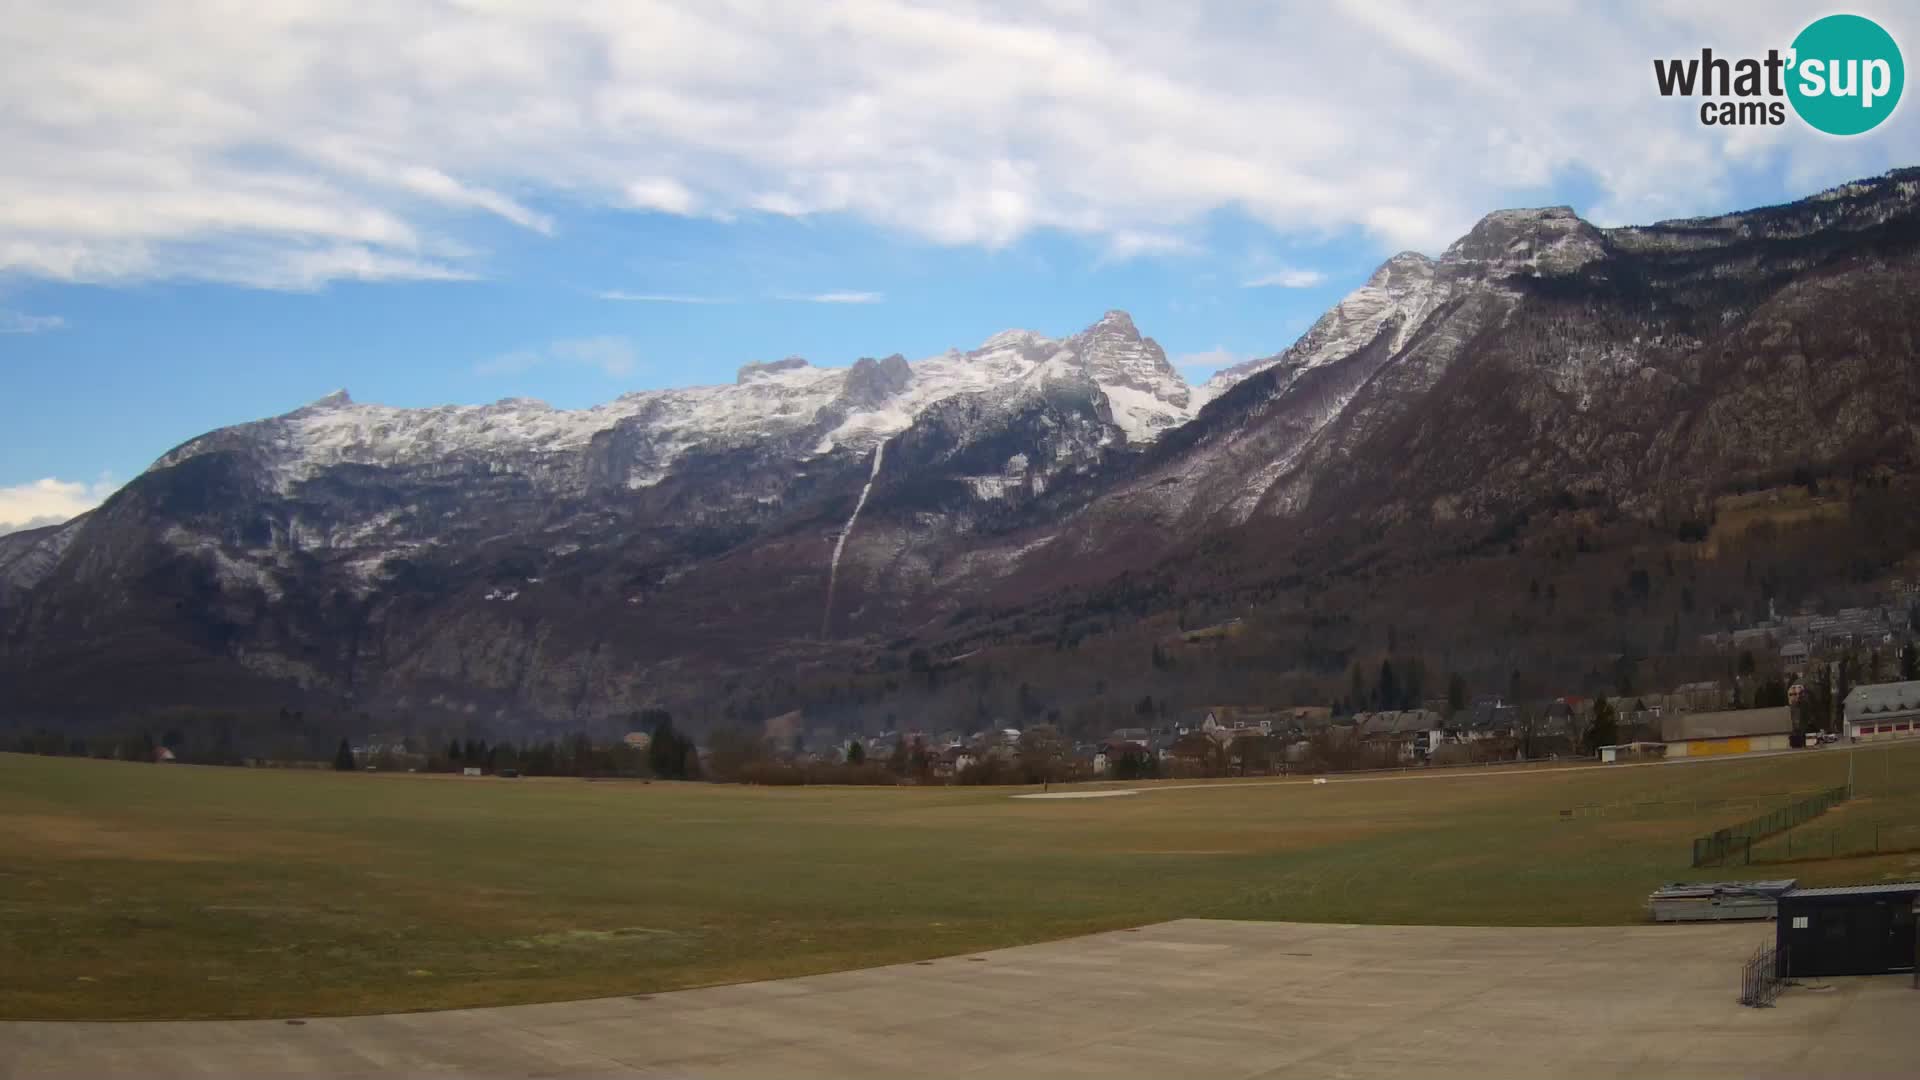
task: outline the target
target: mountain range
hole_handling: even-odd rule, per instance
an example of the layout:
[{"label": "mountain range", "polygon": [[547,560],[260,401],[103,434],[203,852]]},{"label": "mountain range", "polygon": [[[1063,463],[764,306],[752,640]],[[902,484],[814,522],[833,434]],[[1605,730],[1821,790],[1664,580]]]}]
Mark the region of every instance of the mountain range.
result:
[{"label": "mountain range", "polygon": [[[97,509],[65,524],[0,537],[0,696],[15,721],[77,723],[160,706],[309,707],[501,732],[615,724],[642,707],[663,703],[712,722],[803,706],[861,728],[904,722],[902,710],[970,710],[963,724],[1042,684],[1054,711],[1117,686],[1179,686],[1159,643],[1235,619],[1269,633],[1266,663],[1308,697],[1374,652],[1413,651],[1489,680],[1517,665],[1519,622],[1486,619],[1482,594],[1442,596],[1451,583],[1534,580],[1574,545],[1632,563],[1678,552],[1705,580],[1687,594],[1687,630],[1710,621],[1716,515],[1729,495],[1825,478],[1903,492],[1916,471],[1920,270],[1920,170],[1901,170],[1778,207],[1629,228],[1596,228],[1565,207],[1493,212],[1438,257],[1399,253],[1287,347],[1191,386],[1122,311],[1062,340],[1012,329],[965,351],[820,368],[798,357],[744,366],[730,385],[638,392],[577,412],[524,399],[417,410],[358,403],[342,391],[283,415],[208,432],[167,453]],[[1654,652],[1669,612],[1615,605],[1588,627],[1554,624],[1568,672]],[[1809,570],[1801,590],[1884,572],[1920,548],[1899,520],[1868,562]],[[913,699],[945,669],[948,687],[978,671],[978,693]],[[1423,600],[1396,615],[1381,591]]]}]

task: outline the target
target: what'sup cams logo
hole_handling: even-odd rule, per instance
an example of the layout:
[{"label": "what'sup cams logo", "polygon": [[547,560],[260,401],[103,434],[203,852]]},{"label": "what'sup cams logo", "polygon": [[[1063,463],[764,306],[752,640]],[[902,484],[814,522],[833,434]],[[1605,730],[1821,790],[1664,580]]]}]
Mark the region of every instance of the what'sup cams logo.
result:
[{"label": "what'sup cams logo", "polygon": [[1857,15],[1839,14],[1821,18],[1803,29],[1785,52],[1770,48],[1764,58],[1728,59],[1705,47],[1698,58],[1654,61],[1656,84],[1662,97],[1702,97],[1698,115],[1703,126],[1781,125],[1786,123],[1787,105],[1809,126],[1833,136],[1852,136],[1872,130],[1894,113],[1904,86],[1904,66],[1899,47],[1890,34],[1872,20]]}]

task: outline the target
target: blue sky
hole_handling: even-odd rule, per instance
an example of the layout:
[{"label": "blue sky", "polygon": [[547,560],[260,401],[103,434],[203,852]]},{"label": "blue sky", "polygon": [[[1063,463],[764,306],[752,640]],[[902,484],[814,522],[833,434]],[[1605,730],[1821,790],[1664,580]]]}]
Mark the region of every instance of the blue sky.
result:
[{"label": "blue sky", "polygon": [[[822,365],[896,352],[919,358],[1017,326],[1066,335],[1121,307],[1197,382],[1218,365],[1280,350],[1394,250],[1438,252],[1486,210],[1566,202],[1603,226],[1764,204],[1920,160],[1911,107],[1868,136],[1836,141],[1800,128],[1715,130],[1652,90],[1652,57],[1763,52],[1827,9],[1794,4],[1432,6],[1374,2],[1273,8],[1112,3],[918,4],[865,0],[743,11],[715,4],[510,5],[483,11],[402,2],[374,9],[305,0],[258,13],[201,4],[75,6],[36,0],[0,28],[0,146],[0,261],[0,531],[82,511],[178,442],[222,425],[285,411],[342,386],[359,399],[411,406],[528,396],[579,407],[634,389],[730,380],[741,363],[798,354]],[[1855,4],[1907,42],[1911,17],[1896,6]]]}]

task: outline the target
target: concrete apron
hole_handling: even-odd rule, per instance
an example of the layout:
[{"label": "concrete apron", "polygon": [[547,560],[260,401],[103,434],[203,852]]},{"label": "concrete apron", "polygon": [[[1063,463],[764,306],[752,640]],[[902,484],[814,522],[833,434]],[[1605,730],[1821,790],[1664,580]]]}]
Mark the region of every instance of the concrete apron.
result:
[{"label": "concrete apron", "polygon": [[1920,1053],[1919,994],[1905,975],[1833,981],[1830,987],[1788,989],[1772,1010],[1737,1005],[1741,963],[1773,932],[1770,924],[1549,928],[1394,927],[1184,920],[1124,931],[920,963],[658,995],[488,1009],[286,1021],[146,1023],[0,1022],[0,1077],[452,1076],[799,1077],[977,1076],[1208,1077],[1769,1076],[1910,1076]]}]

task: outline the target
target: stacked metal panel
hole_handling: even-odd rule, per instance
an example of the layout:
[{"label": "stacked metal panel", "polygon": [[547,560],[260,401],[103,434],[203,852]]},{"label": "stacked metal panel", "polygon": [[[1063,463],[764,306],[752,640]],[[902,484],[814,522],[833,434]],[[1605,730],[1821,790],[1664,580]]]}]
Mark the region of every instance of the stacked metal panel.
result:
[{"label": "stacked metal panel", "polygon": [[1769,881],[1688,883],[1671,883],[1650,894],[1648,906],[1654,921],[1664,922],[1772,919],[1776,915],[1778,898],[1796,886],[1797,879]]}]

